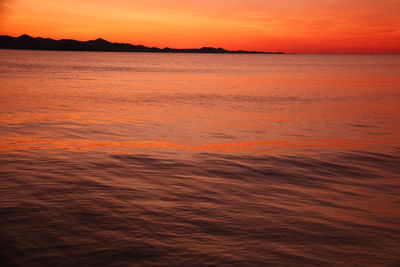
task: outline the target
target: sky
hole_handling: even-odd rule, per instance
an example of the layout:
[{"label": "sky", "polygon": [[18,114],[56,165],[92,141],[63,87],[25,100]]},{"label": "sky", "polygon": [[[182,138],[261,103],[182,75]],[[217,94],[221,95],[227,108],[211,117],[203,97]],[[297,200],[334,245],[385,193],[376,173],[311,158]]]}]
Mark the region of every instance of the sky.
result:
[{"label": "sky", "polygon": [[179,48],[197,48],[205,46],[221,47],[233,50],[237,49],[297,53],[339,54],[344,53],[400,53],[400,0],[271,0],[144,0],[4,0],[0,0],[0,34],[18,36],[23,34],[60,39],[65,38],[85,41],[100,37],[113,42],[124,42],[149,46]]}]

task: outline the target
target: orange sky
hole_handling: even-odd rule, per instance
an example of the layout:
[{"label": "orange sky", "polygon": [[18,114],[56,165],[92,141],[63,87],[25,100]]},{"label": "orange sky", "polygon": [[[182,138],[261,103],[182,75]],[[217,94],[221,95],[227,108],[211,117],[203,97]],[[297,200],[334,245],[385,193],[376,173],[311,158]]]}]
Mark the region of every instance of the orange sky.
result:
[{"label": "orange sky", "polygon": [[34,36],[88,40],[100,37],[115,42],[126,42],[151,46],[182,48],[209,46],[237,49],[307,53],[400,53],[400,0],[274,0],[187,0],[183,1],[173,0],[48,0],[0,0],[0,34],[17,36],[25,33]]}]

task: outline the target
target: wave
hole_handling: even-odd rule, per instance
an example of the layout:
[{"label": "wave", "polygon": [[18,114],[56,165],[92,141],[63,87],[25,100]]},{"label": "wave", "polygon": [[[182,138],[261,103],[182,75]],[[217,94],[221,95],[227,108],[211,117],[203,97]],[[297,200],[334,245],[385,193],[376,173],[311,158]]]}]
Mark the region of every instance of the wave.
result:
[{"label": "wave", "polygon": [[294,264],[308,265],[327,264],[392,265],[398,261],[396,250],[400,233],[397,209],[399,186],[395,181],[400,173],[399,150],[389,153],[377,153],[358,151],[344,151],[332,154],[304,155],[246,155],[210,153],[177,154],[127,154],[71,153],[56,157],[38,152],[2,154],[1,189],[0,227],[2,238],[0,249],[4,262],[14,266],[87,265],[105,264],[109,265],[194,266],[248,266]]}]

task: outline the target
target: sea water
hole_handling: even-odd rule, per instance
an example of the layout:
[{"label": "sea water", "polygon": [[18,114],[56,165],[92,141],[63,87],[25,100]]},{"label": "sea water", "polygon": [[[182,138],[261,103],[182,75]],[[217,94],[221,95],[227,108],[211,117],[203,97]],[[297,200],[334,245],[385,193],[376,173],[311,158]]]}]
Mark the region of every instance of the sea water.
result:
[{"label": "sea water", "polygon": [[254,266],[277,265],[395,265],[400,263],[400,55],[266,55],[76,52],[0,50],[0,256],[3,263],[12,266],[99,266]]}]

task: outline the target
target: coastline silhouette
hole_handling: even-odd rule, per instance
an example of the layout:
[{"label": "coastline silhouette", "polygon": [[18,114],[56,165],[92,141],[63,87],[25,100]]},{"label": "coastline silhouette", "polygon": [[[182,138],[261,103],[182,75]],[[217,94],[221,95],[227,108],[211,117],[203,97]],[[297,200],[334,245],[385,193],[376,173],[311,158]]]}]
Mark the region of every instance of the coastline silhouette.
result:
[{"label": "coastline silhouette", "polygon": [[286,54],[282,52],[272,52],[252,51],[238,50],[232,51],[221,48],[208,47],[180,49],[166,47],[166,48],[149,47],[141,45],[133,45],[129,43],[115,43],[99,38],[95,40],[83,41],[79,41],[71,39],[66,39],[56,40],[49,38],[36,37],[36,38],[24,34],[18,37],[14,37],[6,35],[0,35],[0,49],[17,49],[40,50],[74,51],[95,51],[118,52],[152,52],[175,53],[219,53],[242,54]]}]

